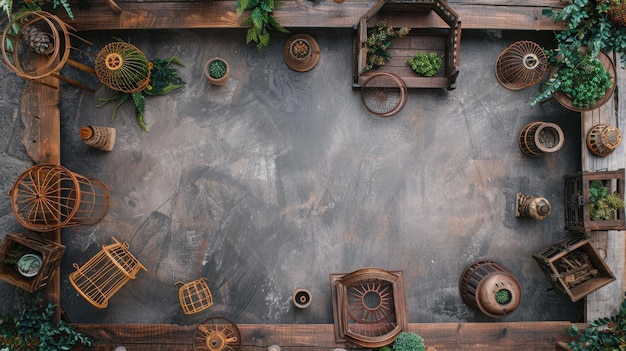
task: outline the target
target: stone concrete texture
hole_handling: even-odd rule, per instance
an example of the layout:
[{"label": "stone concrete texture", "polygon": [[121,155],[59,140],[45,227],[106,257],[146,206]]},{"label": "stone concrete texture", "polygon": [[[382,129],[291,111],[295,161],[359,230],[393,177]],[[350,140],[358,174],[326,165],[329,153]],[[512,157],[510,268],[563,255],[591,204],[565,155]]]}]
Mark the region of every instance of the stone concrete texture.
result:
[{"label": "stone concrete texture", "polygon": [[[478,260],[491,259],[508,268],[520,280],[523,296],[518,310],[503,321],[579,320],[584,306],[555,293],[531,254],[564,237],[562,176],[580,171],[580,114],[565,110],[554,101],[531,107],[540,86],[513,92],[502,87],[495,78],[494,67],[498,54],[516,40],[532,40],[550,46],[549,34],[536,32],[465,31],[461,44],[461,64],[456,90],[410,90],[406,107],[392,118],[380,118],[368,113],[361,104],[359,89],[352,89],[352,29],[291,29],[292,33],[309,33],[318,41],[322,55],[316,67],[305,74],[288,69],[280,50],[290,34],[273,33],[270,45],[260,56],[252,45],[245,45],[245,29],[92,32],[80,34],[100,47],[118,37],[131,42],[153,59],[176,56],[186,64],[179,71],[187,85],[167,95],[147,98],[145,118],[149,131],[144,133],[136,123],[131,101],[124,104],[112,122],[113,103],[96,109],[97,102],[111,93],[105,86],[92,95],[65,86],[61,102],[62,164],[78,174],[102,180],[111,190],[111,208],[99,224],[63,229],[62,239],[67,248],[61,267],[62,304],[71,322],[100,323],[171,323],[192,325],[210,316],[224,316],[238,323],[333,323],[329,273],[348,273],[361,268],[370,267],[404,271],[409,322],[446,322],[495,321],[468,307],[460,297],[458,283],[464,267]],[[113,237],[128,244],[131,251],[146,268],[110,299],[108,308],[100,310],[90,305],[68,282],[73,262],[82,265]],[[7,191],[18,174],[29,166],[19,143],[19,91],[8,88],[4,80],[2,117],[6,122],[3,155],[2,185]],[[536,120],[557,123],[565,133],[565,144],[558,152],[534,159],[523,155],[518,146],[517,136],[524,126]],[[197,315],[185,316],[178,303],[177,286],[205,276],[216,304]],[[518,192],[546,197],[552,205],[552,214],[543,221],[515,218],[515,196]],[[117,128],[115,149],[109,153],[86,146],[78,135],[84,124]],[[211,86],[201,73],[205,62],[214,55],[227,59],[232,71],[227,86]],[[301,311],[292,306],[291,293],[301,287],[313,292],[311,307]],[[5,228],[16,228],[6,194],[0,209]],[[3,309],[19,293],[2,281]]]}]

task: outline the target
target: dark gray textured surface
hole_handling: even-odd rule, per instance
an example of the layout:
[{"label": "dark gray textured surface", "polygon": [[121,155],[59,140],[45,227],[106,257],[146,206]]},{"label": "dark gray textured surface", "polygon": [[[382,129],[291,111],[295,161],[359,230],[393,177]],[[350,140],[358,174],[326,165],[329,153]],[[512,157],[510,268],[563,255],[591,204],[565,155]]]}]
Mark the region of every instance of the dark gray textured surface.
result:
[{"label": "dark gray textured surface", "polygon": [[[306,73],[291,72],[282,59],[281,48],[289,35],[277,34],[261,57],[252,46],[245,46],[245,31],[229,29],[106,33],[84,33],[85,38],[104,45],[115,35],[133,42],[151,59],[178,56],[187,66],[180,70],[187,86],[166,96],[148,98],[145,110],[149,133],[141,132],[135,121],[131,102],[121,108],[115,121],[110,121],[113,105],[96,109],[97,100],[111,93],[104,87],[94,95],[63,94],[62,105],[62,163],[72,171],[104,181],[111,190],[111,210],[100,224],[63,230],[63,241],[68,247],[62,263],[62,302],[72,322],[115,323],[165,323],[194,324],[209,316],[222,315],[238,323],[332,323],[329,274],[373,267],[404,271],[410,322],[491,321],[466,306],[460,298],[457,284],[464,267],[479,259],[492,259],[510,269],[521,282],[523,293],[521,307],[505,321],[576,320],[582,312],[582,304],[574,304],[547,289],[551,287],[530,254],[563,237],[562,175],[580,170],[580,115],[564,110],[554,102],[534,107],[529,106],[539,87],[514,92],[502,88],[495,79],[494,66],[498,54],[515,40],[532,38],[536,33],[465,32],[462,40],[460,73],[456,90],[410,90],[408,104],[398,115],[384,120],[367,113],[361,105],[359,92],[351,88],[353,30],[306,30],[320,43],[321,57],[317,67]],[[73,263],[83,264],[105,244],[111,243],[111,236],[130,244],[130,250],[148,268],[115,295],[106,310],[96,310],[77,294],[67,281]],[[528,123],[539,120],[558,123],[565,132],[565,145],[558,153],[535,159],[524,156],[516,145],[519,131]],[[178,304],[176,283],[207,277],[216,305],[196,316],[184,316]],[[544,221],[517,219],[513,213],[516,192],[547,197],[554,213]],[[79,138],[78,129],[89,124],[116,127],[118,137],[113,153],[88,148]],[[232,70],[229,84],[213,88],[201,74],[205,61],[215,55],[228,59]],[[309,309],[297,312],[291,305],[291,293],[297,288],[308,288],[314,295]]]}]

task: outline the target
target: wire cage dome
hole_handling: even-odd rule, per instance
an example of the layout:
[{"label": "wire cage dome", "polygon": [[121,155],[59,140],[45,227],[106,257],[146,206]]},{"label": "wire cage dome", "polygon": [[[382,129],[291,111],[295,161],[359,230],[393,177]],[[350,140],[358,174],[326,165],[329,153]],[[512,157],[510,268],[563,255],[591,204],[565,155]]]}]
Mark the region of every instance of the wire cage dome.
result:
[{"label": "wire cage dome", "polygon": [[540,82],[548,68],[547,58],[542,48],[537,44],[531,41],[519,41],[514,43],[500,53],[496,63],[496,76],[501,85],[510,90],[520,90],[536,84]]},{"label": "wire cage dome", "polygon": [[135,46],[129,43],[119,41],[107,44],[97,55],[95,65],[96,74],[102,83],[113,90],[128,93],[134,93],[143,90],[148,86],[150,77],[150,70],[149,63],[144,53]]}]

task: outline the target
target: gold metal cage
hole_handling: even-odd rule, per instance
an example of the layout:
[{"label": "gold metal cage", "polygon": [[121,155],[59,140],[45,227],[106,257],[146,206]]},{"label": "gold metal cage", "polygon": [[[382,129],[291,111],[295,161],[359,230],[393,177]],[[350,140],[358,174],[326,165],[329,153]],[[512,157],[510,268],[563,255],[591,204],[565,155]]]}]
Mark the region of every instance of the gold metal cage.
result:
[{"label": "gold metal cage", "polygon": [[179,289],[178,293],[179,295],[179,301],[184,313],[188,315],[202,311],[208,308],[214,304],[212,295],[205,278],[200,278],[191,282],[187,283],[178,282],[177,284],[183,284]]},{"label": "gold metal cage", "polygon": [[96,74],[102,83],[113,90],[128,93],[138,92],[144,89],[148,86],[150,77],[150,69],[148,60],[143,52],[135,46],[129,43],[119,41],[110,43],[100,50],[96,58],[95,67]]},{"label": "gold metal cage", "polygon": [[94,306],[98,308],[103,309],[107,307],[110,298],[129,281],[135,278],[140,269],[148,270],[128,251],[129,244],[125,243],[121,243],[114,238],[115,243],[110,245],[103,245],[103,249],[99,252],[80,268],[75,262],[73,265],[76,270],[69,275],[69,280],[71,284],[79,293],[83,297]]},{"label": "gold metal cage", "polygon": [[28,169],[18,177],[11,190],[11,204],[12,210],[18,222],[26,228],[34,231],[43,232],[51,231],[65,227],[83,224],[94,224],[100,221],[106,214],[109,207],[110,195],[105,183],[95,179],[89,179],[79,174],[72,172],[63,166],[51,164],[40,164]]}]

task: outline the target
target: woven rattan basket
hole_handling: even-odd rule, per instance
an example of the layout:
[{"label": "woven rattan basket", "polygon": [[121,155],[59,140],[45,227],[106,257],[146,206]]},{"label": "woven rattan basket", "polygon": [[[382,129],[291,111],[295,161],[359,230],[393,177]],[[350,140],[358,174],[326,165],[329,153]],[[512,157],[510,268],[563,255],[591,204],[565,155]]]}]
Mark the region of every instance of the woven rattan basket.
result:
[{"label": "woven rattan basket", "polygon": [[150,70],[149,63],[144,53],[132,44],[124,42],[113,42],[106,45],[97,55],[95,65],[96,74],[102,83],[113,90],[128,93],[132,93],[140,91],[144,89],[148,86],[150,75]]}]

